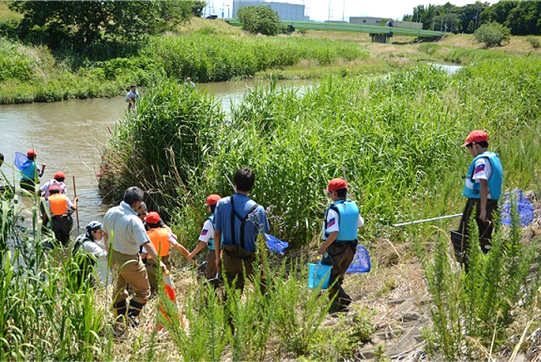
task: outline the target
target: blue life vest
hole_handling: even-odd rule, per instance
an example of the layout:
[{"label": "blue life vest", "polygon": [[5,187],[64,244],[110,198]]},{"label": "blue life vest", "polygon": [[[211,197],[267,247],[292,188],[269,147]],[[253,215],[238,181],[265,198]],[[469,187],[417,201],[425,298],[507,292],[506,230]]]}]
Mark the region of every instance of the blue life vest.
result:
[{"label": "blue life vest", "polygon": [[326,226],[327,215],[330,209],[332,209],[338,213],[339,217],[339,232],[335,241],[342,242],[351,242],[357,240],[357,227],[359,216],[359,210],[357,205],[354,201],[346,200],[337,200],[326,209],[325,216],[325,241],[330,234],[326,233],[327,225]]},{"label": "blue life vest", "polygon": [[[208,241],[207,246],[209,250],[213,251],[215,250],[214,245],[214,239],[212,236]],[[207,218],[207,220],[211,221],[213,228],[215,228],[214,219],[214,214]]]},{"label": "blue life vest", "polygon": [[481,158],[486,158],[490,161],[492,168],[492,173],[488,180],[488,186],[491,200],[498,200],[501,195],[503,176],[503,169],[500,161],[498,155],[492,152],[486,151],[474,158],[469,167],[468,172],[463,190],[462,195],[468,198],[476,199],[480,199],[481,195],[480,192],[481,186],[480,182],[473,180],[475,165],[476,161]]},{"label": "blue life vest", "polygon": [[28,160],[23,163],[21,170],[21,180],[30,180],[34,181],[36,178],[37,174],[36,165],[34,161],[33,161]]}]

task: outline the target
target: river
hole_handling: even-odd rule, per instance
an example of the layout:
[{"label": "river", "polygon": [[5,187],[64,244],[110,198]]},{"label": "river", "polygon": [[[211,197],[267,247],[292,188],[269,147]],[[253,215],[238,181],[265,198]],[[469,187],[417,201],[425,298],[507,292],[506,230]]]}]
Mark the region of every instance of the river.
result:
[{"label": "river", "polygon": [[[108,135],[108,127],[114,126],[117,121],[123,117],[127,109],[124,97],[100,98],[85,100],[77,100],[48,103],[36,103],[16,105],[0,105],[0,151],[5,157],[5,164],[0,169],[9,181],[18,183],[18,175],[13,166],[15,151],[24,153],[33,148],[37,154],[37,162],[47,164],[41,182],[43,183],[52,178],[55,172],[62,171],[66,173],[66,183],[68,187],[68,196],[73,197],[73,186],[72,177],[75,176],[77,193],[79,200],[79,216],[81,228],[94,219],[100,220],[109,206],[101,201],[98,191],[96,172],[99,168],[100,153],[104,146]],[[255,85],[254,81],[243,81],[202,84],[197,88],[205,89],[219,101],[225,111],[229,112],[231,105],[240,102],[247,89]],[[314,84],[314,80],[298,80],[294,81],[279,81],[277,86],[302,90]],[[31,200],[22,197],[22,205],[28,208],[31,206]],[[257,86],[268,85],[269,81],[257,81]]]}]

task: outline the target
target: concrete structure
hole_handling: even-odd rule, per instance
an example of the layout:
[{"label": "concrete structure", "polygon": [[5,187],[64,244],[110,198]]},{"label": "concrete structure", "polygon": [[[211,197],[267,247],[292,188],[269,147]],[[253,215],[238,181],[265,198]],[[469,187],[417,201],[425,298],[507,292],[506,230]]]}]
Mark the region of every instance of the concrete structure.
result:
[{"label": "concrete structure", "polygon": [[247,0],[233,0],[233,8],[232,17],[235,18],[239,9],[242,7],[253,6],[261,6],[261,5],[270,7],[274,11],[278,13],[280,20],[303,21],[308,21],[310,20],[308,16],[305,16],[305,5],[284,3],[278,2],[257,1]]},{"label": "concrete structure", "polygon": [[381,25],[383,20],[387,20],[387,19],[376,17],[351,17],[349,18],[349,22],[350,24],[369,25]]},{"label": "concrete structure", "polygon": [[394,21],[393,24],[394,27],[401,28],[416,29],[421,30],[423,25],[423,24],[418,22],[400,21]]}]

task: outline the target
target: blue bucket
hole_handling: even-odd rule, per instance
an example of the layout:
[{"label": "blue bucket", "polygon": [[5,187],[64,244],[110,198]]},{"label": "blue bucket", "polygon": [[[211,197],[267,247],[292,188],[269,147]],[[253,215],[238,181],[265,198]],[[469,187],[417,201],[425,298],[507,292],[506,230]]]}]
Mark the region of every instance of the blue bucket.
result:
[{"label": "blue bucket", "polygon": [[313,264],[309,263],[308,265],[309,269],[308,274],[308,288],[315,289],[319,288],[323,289],[327,289],[329,285],[330,277],[332,266],[328,265],[317,264]]}]

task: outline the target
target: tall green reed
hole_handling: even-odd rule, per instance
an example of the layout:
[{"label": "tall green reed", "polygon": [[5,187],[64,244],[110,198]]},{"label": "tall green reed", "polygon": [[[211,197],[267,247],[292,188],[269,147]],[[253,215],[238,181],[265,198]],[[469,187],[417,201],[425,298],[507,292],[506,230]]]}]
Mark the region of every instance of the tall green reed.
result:
[{"label": "tall green reed", "polygon": [[486,358],[485,353],[496,354],[499,348],[509,342],[513,332],[508,328],[517,316],[517,309],[529,312],[534,307],[541,281],[539,272],[535,266],[541,255],[540,238],[534,238],[528,244],[521,240],[522,234],[516,208],[513,208],[512,216],[513,222],[508,230],[499,230],[493,238],[491,251],[485,256],[480,250],[477,229],[471,228],[469,260],[469,265],[467,273],[455,263],[449,248],[449,238],[438,234],[436,248],[433,253],[428,253],[418,240],[416,244],[417,253],[422,262],[427,278],[429,291],[434,299],[431,313],[433,322],[432,335],[428,335],[429,348],[434,358],[442,354],[449,360]]},{"label": "tall green reed", "polygon": [[41,219],[39,215],[39,198],[35,196],[30,220],[25,220],[20,208],[16,202],[18,195],[10,196],[0,193],[1,215],[1,241],[2,268],[0,272],[1,293],[0,300],[0,360],[46,360],[50,359],[69,360],[90,360],[106,357],[102,354],[100,333],[104,326],[104,311],[96,306],[95,291],[87,285],[77,285],[75,274],[74,260],[64,256],[63,250],[55,249],[48,251],[42,245],[52,242],[51,237],[41,231]]},{"label": "tall green reed", "polygon": [[[229,118],[202,93],[190,93],[198,106],[169,108],[185,97],[181,86],[169,83],[160,89],[151,91],[152,107],[141,107],[138,113],[120,124],[105,154],[115,179],[141,183],[149,190],[160,189],[168,200],[167,209],[181,221],[180,234],[190,240],[195,240],[198,227],[204,219],[203,201],[209,193],[229,194],[231,190],[224,176],[231,176],[242,165],[250,165],[257,175],[252,195],[255,200],[268,208],[273,232],[296,246],[307,244],[319,234],[321,217],[327,201],[321,191],[332,177],[342,176],[345,167],[351,195],[361,203],[361,212],[368,220],[365,238],[382,236],[394,232],[387,225],[410,218],[434,216],[434,204],[440,213],[457,213],[460,202],[461,176],[471,160],[459,146],[471,129],[483,128],[489,131],[491,148],[500,154],[506,170],[505,183],[511,186],[532,187],[537,173],[527,169],[521,157],[526,152],[506,141],[513,139],[532,146],[538,143],[539,99],[530,96],[539,92],[539,82],[534,81],[541,69],[539,59],[508,58],[497,60],[489,60],[467,68],[452,77],[432,67],[422,66],[393,73],[383,77],[344,79],[331,77],[302,93],[277,87],[251,89],[240,104],[233,109]],[[185,123],[197,131],[188,132],[189,142],[182,142]],[[154,93],[179,94],[169,97],[156,97]],[[147,152],[149,157],[144,159],[136,154]],[[527,153],[537,159],[532,150]]]}]

